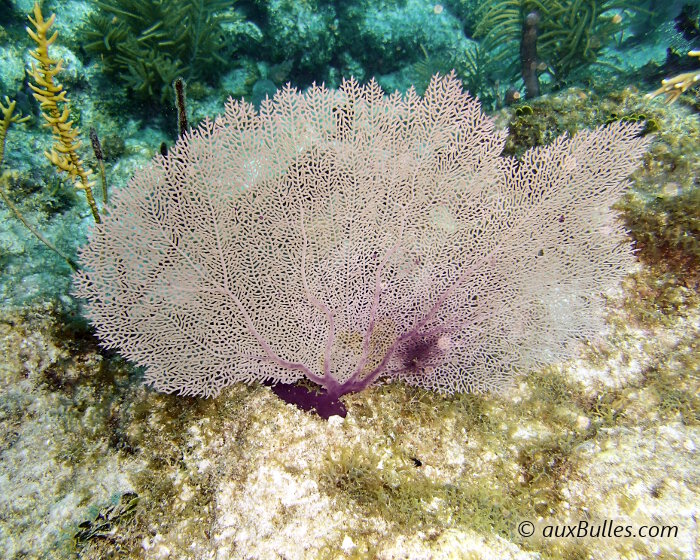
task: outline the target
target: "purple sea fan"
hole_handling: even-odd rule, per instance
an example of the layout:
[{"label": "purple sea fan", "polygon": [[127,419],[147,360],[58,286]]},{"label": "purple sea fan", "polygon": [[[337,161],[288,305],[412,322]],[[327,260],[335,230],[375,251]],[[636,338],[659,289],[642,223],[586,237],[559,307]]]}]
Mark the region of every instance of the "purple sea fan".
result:
[{"label": "purple sea fan", "polygon": [[601,292],[619,280],[632,261],[632,249],[611,208],[648,145],[636,125],[618,122],[528,151],[520,161],[500,156],[505,138],[453,75],[433,78],[423,98],[412,91],[385,96],[374,80],[364,87],[350,79],[336,91],[316,86],[301,94],[289,86],[262,104],[259,113],[248,103],[229,100],[223,115],[186,134],[166,157],[158,156],[113,197],[101,224],[95,225],[80,255],[81,270],[75,277],[75,293],[86,300],[85,311],[105,347],[118,348],[123,355],[146,368],[145,381],[161,391],[215,397],[224,387],[236,381],[286,383],[306,378],[324,388],[327,401],[380,380],[397,379],[440,392],[502,390],[520,372],[570,356],[577,340],[597,333],[601,318]]}]

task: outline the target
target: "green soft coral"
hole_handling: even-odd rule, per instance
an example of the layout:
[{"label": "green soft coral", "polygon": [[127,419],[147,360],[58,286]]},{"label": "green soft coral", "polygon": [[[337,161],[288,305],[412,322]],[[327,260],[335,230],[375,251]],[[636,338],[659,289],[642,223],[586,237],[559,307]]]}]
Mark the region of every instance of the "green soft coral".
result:
[{"label": "green soft coral", "polygon": [[161,102],[170,96],[172,81],[177,77],[196,80],[209,80],[229,66],[234,45],[230,44],[225,26],[242,25],[242,17],[234,11],[230,0],[105,0],[95,3],[98,10],[88,16],[84,32],[86,50],[101,57],[107,73],[121,81],[138,96],[145,99],[160,99]]},{"label": "green soft coral", "polygon": [[585,65],[597,62],[601,49],[626,25],[627,15],[639,10],[631,0],[489,0],[479,10],[479,20],[475,33],[476,37],[482,38],[485,51],[491,53],[491,63],[500,65],[507,64],[507,71],[512,79],[518,75],[519,65],[518,56],[524,17],[535,10],[540,16],[537,45],[538,58],[548,65],[557,81],[561,81],[574,71]]}]

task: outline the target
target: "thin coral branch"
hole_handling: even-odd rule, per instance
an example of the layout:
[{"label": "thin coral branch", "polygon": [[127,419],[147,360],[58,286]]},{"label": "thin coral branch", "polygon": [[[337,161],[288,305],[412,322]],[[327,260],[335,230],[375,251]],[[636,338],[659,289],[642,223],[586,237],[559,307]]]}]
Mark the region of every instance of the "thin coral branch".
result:
[{"label": "thin coral branch", "polygon": [[[662,80],[662,86],[658,89],[646,95],[646,99],[651,99],[661,94],[665,94],[665,103],[669,104],[674,102],[687,90],[691,87],[700,82],[700,68],[693,71],[680,74],[674,77]],[[689,51],[687,56],[696,57],[700,57],[700,50]]]},{"label": "thin coral branch", "polygon": [[[8,185],[13,176],[11,171],[5,170],[0,177],[0,197],[17,218],[37,239],[50,249],[62,257],[73,270],[78,270],[77,265],[71,258],[59,249],[42,234],[38,230],[33,224],[26,219],[19,209],[12,201],[5,189],[5,185]],[[5,141],[7,132],[11,123],[22,123],[27,121],[29,117],[14,113],[16,102],[10,100],[6,95],[5,100],[7,107],[0,102],[0,110],[3,114],[3,118],[0,122],[0,166],[4,158]]]},{"label": "thin coral branch", "polygon": [[55,13],[48,20],[44,20],[39,3],[34,3],[34,18],[28,18],[36,30],[27,27],[27,32],[37,44],[37,48],[29,53],[38,63],[33,63],[29,74],[35,82],[29,84],[35,98],[41,105],[42,115],[47,122],[46,126],[52,128],[56,142],[52,150],[44,154],[56,168],[67,173],[75,183],[75,187],[84,192],[96,223],[101,221],[92,190],[93,183],[89,178],[92,171],[84,168],[83,163],[77,152],[82,145],[78,137],[80,131],[70,119],[70,105],[62,85],[54,79],[62,68],[62,60],[51,58],[49,54],[49,46],[54,43],[57,37],[57,31],[48,37],[49,31],[55,20]]}]

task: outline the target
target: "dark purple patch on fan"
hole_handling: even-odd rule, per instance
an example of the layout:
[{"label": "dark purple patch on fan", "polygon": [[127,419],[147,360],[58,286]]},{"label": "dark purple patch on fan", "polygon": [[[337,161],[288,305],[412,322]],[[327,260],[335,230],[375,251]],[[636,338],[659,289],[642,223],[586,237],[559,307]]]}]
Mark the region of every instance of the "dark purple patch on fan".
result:
[{"label": "dark purple patch on fan", "polygon": [[286,402],[293,404],[302,410],[318,414],[322,418],[327,420],[330,416],[337,415],[342,417],[346,417],[347,411],[343,403],[336,397],[330,397],[325,389],[320,388],[309,389],[303,385],[279,383],[273,385],[267,381],[265,384],[271,386],[272,391],[281,399]]}]

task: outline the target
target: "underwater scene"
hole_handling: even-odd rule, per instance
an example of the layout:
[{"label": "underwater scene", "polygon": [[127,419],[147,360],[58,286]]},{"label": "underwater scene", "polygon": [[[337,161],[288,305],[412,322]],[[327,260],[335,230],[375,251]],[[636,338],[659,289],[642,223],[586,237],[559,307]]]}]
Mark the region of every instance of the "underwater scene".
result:
[{"label": "underwater scene", "polygon": [[695,559],[700,553],[700,157],[700,0],[0,0],[0,559],[611,559]]}]

